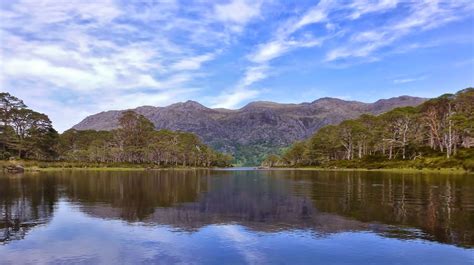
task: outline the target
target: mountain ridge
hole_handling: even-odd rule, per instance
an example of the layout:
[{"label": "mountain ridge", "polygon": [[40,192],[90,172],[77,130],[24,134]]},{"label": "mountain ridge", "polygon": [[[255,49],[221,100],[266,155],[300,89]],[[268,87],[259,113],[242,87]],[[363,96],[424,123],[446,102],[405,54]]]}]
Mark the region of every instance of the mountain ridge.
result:
[{"label": "mountain ridge", "polygon": [[[156,129],[167,129],[191,132],[201,137],[203,141],[220,151],[231,153],[238,158],[246,160],[246,156],[259,157],[250,163],[244,162],[244,164],[255,164],[266,154],[288,145],[295,141],[305,139],[325,125],[336,124],[345,120],[355,118],[365,113],[377,115],[397,107],[416,106],[428,99],[408,96],[400,96],[387,99],[381,99],[371,103],[344,100],[336,98],[321,98],[311,102],[295,103],[279,103],[268,101],[259,101],[251,102],[239,109],[210,108],[191,100],[175,103],[165,107],[143,106],[127,110],[132,110],[144,116],[154,123]],[[119,118],[124,110],[111,110],[88,116],[71,128],[78,130],[111,130],[117,128]]]}]

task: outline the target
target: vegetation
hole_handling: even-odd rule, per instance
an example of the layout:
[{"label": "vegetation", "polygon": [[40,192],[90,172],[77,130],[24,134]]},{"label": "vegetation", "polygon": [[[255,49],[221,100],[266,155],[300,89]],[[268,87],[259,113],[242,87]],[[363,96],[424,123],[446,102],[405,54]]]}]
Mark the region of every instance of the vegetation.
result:
[{"label": "vegetation", "polygon": [[39,163],[43,165],[90,165],[94,166],[111,165],[127,166],[132,165],[142,165],[164,167],[176,166],[190,167],[208,167],[215,166],[224,167],[230,165],[232,157],[217,152],[207,146],[195,135],[191,133],[162,130],[156,131],[153,124],[143,116],[131,111],[125,112],[119,121],[121,127],[112,131],[87,131],[69,130],[60,135],[55,131],[47,115],[30,110],[21,100],[7,93],[0,93],[0,118],[1,122],[0,133],[0,159],[4,160],[13,158],[27,160],[49,161],[50,163]]},{"label": "vegetation", "polygon": [[233,163],[238,166],[251,166],[260,165],[262,161],[266,158],[266,154],[279,152],[280,148],[276,147],[273,147],[268,144],[256,142],[249,145],[236,144],[234,159]]},{"label": "vegetation", "polygon": [[15,157],[42,160],[52,159],[58,155],[55,147],[58,141],[58,134],[54,129],[47,115],[39,113],[27,108],[23,101],[7,93],[0,93],[0,119],[1,123],[0,130],[0,159],[6,159],[15,156]]},{"label": "vegetation", "polygon": [[434,99],[429,100],[417,107],[408,107],[398,108],[377,116],[364,114],[358,119],[345,121],[337,125],[332,125],[322,128],[309,139],[305,141],[295,143],[279,156],[273,155],[267,157],[262,165],[269,166],[319,166],[323,167],[372,168],[401,168],[405,167],[424,168],[449,168],[462,167],[470,171],[474,170],[474,88],[467,88],[455,94],[446,94]]}]

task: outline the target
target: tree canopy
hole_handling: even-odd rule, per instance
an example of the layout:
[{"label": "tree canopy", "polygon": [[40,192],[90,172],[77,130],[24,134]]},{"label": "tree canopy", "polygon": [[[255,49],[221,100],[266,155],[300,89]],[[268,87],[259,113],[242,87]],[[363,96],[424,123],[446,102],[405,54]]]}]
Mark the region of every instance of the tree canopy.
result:
[{"label": "tree canopy", "polygon": [[320,165],[332,161],[364,159],[370,157],[385,160],[413,160],[424,156],[435,155],[443,155],[448,159],[457,154],[460,149],[471,149],[474,145],[474,88],[468,88],[453,94],[447,94],[429,100],[417,107],[407,107],[397,108],[377,116],[365,114],[357,119],[344,121],[338,125],[330,125],[321,129],[308,139],[302,142],[297,142],[290,146],[277,160],[273,154],[263,163],[267,165],[294,166],[303,166]]},{"label": "tree canopy", "polygon": [[11,157],[23,159],[58,161],[72,161],[102,163],[139,163],[153,164],[161,166],[198,166],[203,167],[218,166],[222,167],[230,165],[232,157],[215,151],[203,143],[195,134],[184,132],[176,132],[168,130],[155,130],[154,124],[143,116],[131,111],[125,111],[119,120],[119,128],[111,131],[99,131],[87,130],[83,131],[71,129],[59,135],[54,129],[47,115],[31,110],[19,99],[7,93],[0,93],[0,119],[1,123],[0,132],[0,159],[7,159]]},{"label": "tree canopy", "polygon": [[5,159],[13,156],[21,158],[38,159],[38,160],[47,159],[51,159],[57,155],[55,148],[58,138],[58,134],[54,129],[50,120],[47,115],[31,110],[19,99],[7,93],[0,93],[0,119],[2,123],[0,130],[0,145],[1,149],[0,154],[0,159]]}]

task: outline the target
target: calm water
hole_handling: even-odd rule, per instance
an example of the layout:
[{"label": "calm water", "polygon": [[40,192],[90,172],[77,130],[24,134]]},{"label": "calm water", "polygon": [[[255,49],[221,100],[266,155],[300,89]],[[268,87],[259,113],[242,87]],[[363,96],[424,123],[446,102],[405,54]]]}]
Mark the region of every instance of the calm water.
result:
[{"label": "calm water", "polygon": [[363,172],[261,171],[203,171],[101,172],[61,172],[0,176],[0,264],[169,264],[372,264],[474,264],[474,176],[425,175]]}]

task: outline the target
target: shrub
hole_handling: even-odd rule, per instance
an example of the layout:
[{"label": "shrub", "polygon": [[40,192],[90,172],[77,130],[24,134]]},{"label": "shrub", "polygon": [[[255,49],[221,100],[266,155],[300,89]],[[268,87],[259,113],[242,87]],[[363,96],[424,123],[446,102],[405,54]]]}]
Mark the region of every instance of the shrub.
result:
[{"label": "shrub", "polygon": [[463,162],[463,168],[468,171],[470,172],[474,172],[474,159],[468,159]]}]

